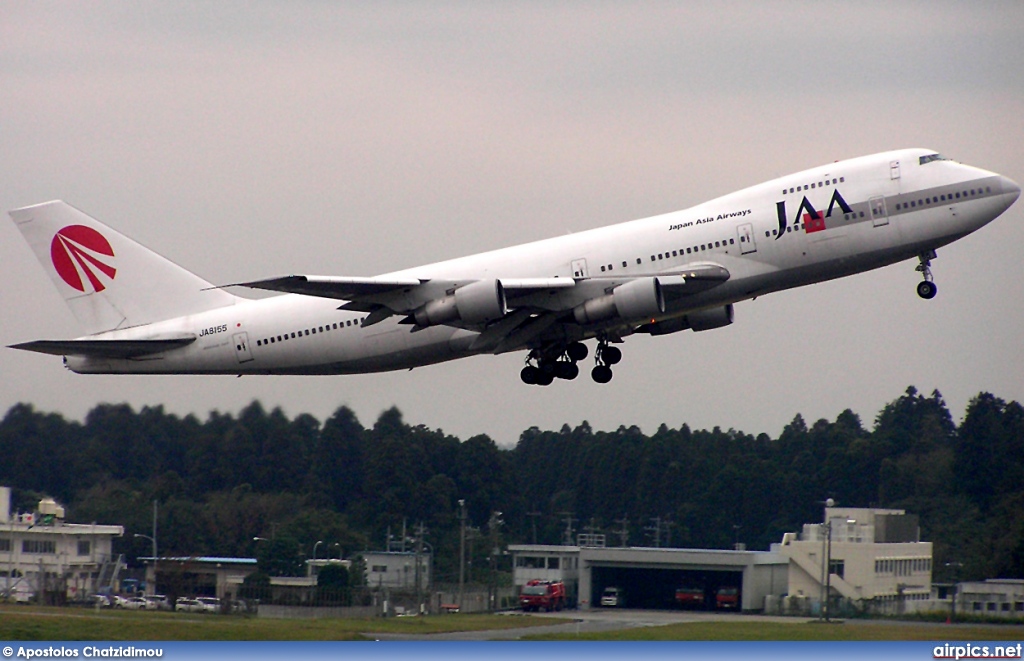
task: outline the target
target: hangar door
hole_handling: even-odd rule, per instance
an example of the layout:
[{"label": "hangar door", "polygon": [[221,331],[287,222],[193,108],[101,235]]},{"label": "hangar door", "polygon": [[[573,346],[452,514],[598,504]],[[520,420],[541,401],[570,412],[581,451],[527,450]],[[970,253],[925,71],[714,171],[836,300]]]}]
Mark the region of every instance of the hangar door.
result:
[{"label": "hangar door", "polygon": [[[736,604],[742,604],[742,571],[735,571],[669,568],[653,568],[618,566],[594,566],[591,573],[592,577],[591,593],[594,607],[600,607],[600,596],[606,587],[618,587],[622,593],[625,608],[670,610],[684,608],[715,610],[715,596],[720,588],[736,588]],[[674,599],[678,588],[695,588],[703,591],[703,604],[691,603],[683,607]]]}]

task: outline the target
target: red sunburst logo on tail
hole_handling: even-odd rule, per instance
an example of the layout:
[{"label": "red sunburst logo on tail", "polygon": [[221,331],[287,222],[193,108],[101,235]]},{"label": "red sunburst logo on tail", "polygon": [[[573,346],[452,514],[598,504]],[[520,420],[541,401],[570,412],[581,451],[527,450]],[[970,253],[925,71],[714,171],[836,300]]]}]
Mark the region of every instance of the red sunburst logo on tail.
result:
[{"label": "red sunburst logo on tail", "polygon": [[58,230],[51,243],[51,258],[56,271],[67,284],[77,290],[85,292],[85,285],[82,279],[83,273],[95,292],[103,291],[106,287],[99,279],[97,271],[111,279],[115,277],[116,269],[101,260],[99,256],[113,257],[114,253],[109,241],[101,234],[94,229],[81,225],[71,225]]}]

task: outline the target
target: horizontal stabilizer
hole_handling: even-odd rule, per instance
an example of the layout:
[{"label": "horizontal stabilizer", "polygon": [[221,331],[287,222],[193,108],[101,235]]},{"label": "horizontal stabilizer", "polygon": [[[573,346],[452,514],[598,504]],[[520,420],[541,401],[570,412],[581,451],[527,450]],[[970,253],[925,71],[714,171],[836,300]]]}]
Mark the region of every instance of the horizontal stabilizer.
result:
[{"label": "horizontal stabilizer", "polygon": [[66,356],[70,355],[111,359],[127,359],[149,355],[176,348],[186,346],[196,341],[195,335],[181,338],[163,339],[116,340],[96,340],[90,339],[68,340],[41,340],[12,345],[11,348],[53,355]]}]

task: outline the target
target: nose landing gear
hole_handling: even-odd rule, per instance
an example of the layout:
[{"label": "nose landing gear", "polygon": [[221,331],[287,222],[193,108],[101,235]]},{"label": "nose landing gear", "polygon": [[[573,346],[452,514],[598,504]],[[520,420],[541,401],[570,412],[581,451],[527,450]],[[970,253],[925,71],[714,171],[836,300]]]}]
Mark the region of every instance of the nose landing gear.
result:
[{"label": "nose landing gear", "polygon": [[930,250],[919,255],[920,264],[914,269],[921,273],[924,279],[917,286],[917,292],[920,297],[924,299],[929,300],[935,297],[937,293],[937,287],[933,281],[933,277],[930,268],[932,259],[936,258],[937,254],[934,250]]}]

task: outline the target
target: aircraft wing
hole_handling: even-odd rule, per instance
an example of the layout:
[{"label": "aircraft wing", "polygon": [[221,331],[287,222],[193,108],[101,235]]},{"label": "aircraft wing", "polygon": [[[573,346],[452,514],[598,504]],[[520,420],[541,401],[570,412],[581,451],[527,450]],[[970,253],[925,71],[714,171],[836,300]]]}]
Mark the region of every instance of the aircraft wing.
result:
[{"label": "aircraft wing", "polygon": [[368,277],[343,277],[296,275],[287,276],[234,284],[225,286],[238,286],[282,292],[308,295],[349,301],[364,297],[392,293],[399,290],[416,287],[429,281],[414,278],[400,279],[387,279]]},{"label": "aircraft wing", "polygon": [[62,356],[72,355],[99,358],[111,358],[126,359],[135,358],[185,346],[196,341],[195,335],[187,337],[164,339],[114,340],[85,339],[71,340],[40,340],[12,345],[8,348],[13,348],[47,354]]},{"label": "aircraft wing", "polygon": [[[405,323],[421,329],[416,314],[433,305],[436,317],[428,323],[478,330],[490,329],[489,335],[509,336],[522,332],[525,323],[535,332],[541,332],[574,308],[589,299],[607,294],[617,286],[636,278],[607,277],[583,278],[557,277],[448,280],[439,278],[391,277],[346,277],[303,275],[291,275],[230,285],[329,298],[345,301],[339,309],[369,313],[362,323],[367,327],[395,315],[406,315]],[[699,293],[725,282],[729,277],[728,269],[713,263],[695,263],[653,276],[669,297],[679,297]],[[461,316],[463,299],[468,307],[476,304],[486,311],[475,318]],[[459,308],[460,314],[451,313]]]}]

